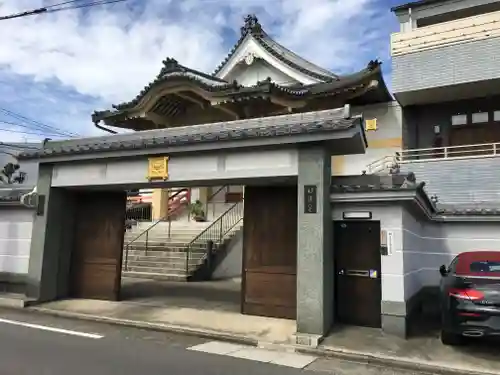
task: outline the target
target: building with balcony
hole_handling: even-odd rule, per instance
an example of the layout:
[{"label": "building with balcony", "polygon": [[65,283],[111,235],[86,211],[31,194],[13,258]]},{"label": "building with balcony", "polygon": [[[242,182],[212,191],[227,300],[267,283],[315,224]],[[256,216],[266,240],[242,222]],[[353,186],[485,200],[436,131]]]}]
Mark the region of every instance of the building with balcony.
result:
[{"label": "building with balcony", "polygon": [[402,126],[402,152],[393,157],[382,159],[367,168],[372,171],[386,167],[396,161],[404,171],[413,171],[419,180],[427,181],[427,191],[432,195],[436,194],[442,203],[455,204],[489,204],[500,200],[500,177],[491,171],[500,165],[497,147],[500,140],[500,67],[498,63],[500,48],[500,0],[422,0],[392,8],[400,23],[400,31],[391,35],[392,75],[392,88],[394,97],[401,106]]}]

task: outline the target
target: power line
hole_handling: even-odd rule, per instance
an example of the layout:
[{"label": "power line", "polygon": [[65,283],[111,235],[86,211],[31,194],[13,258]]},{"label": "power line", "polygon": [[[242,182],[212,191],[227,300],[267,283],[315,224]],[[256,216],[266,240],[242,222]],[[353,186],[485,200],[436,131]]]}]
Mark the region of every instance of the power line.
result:
[{"label": "power line", "polygon": [[[17,124],[11,123],[10,124],[14,126],[18,126],[34,130],[46,131],[55,134],[66,135],[64,136],[72,137],[79,136],[79,134],[72,132],[66,131],[62,129],[57,128],[29,118],[7,109],[0,107],[0,112],[12,117],[25,123],[28,125]],[[9,122],[5,123],[9,124]]]},{"label": "power line", "polygon": [[0,21],[5,20],[18,18],[49,13],[57,12],[61,11],[78,9],[83,8],[109,4],[127,1],[128,0],[98,0],[83,4],[75,4],[82,0],[72,0],[35,9],[23,12],[5,16],[0,17]]},{"label": "power line", "polygon": [[[48,135],[62,137],[61,135],[55,134],[46,133],[34,132],[24,131],[9,129],[0,128],[0,133],[3,132],[7,132],[19,134],[39,135],[42,136],[50,136]],[[0,122],[2,122],[1,120]]]},{"label": "power line", "polygon": [[36,147],[25,146],[20,143],[10,143],[0,142],[0,146],[5,148],[10,149],[18,150],[18,149],[22,150],[27,149],[32,150],[36,150],[40,149]]},{"label": "power line", "polygon": [[[0,128],[0,131],[4,131],[16,133],[35,134],[46,135],[65,136],[69,136],[65,134],[60,132],[52,131],[46,131],[42,129],[38,132],[31,133],[19,130],[15,130],[10,128],[6,129],[4,128]],[[39,130],[36,128],[34,128],[28,125],[22,124],[6,121],[0,120],[0,124],[3,124],[10,125],[14,127],[18,127],[25,128],[29,130]]]}]

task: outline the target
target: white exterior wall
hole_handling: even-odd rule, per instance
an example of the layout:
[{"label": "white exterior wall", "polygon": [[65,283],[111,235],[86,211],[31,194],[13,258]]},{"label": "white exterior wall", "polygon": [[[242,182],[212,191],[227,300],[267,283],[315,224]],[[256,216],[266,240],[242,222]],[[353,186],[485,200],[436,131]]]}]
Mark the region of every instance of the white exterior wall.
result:
[{"label": "white exterior wall", "polygon": [[[179,183],[203,181],[235,179],[258,178],[266,178],[296,176],[298,172],[297,157],[297,150],[293,149],[285,150],[255,151],[246,151],[230,153],[211,154],[191,156],[171,156],[168,167],[169,171],[169,177],[165,185]],[[135,184],[147,184],[148,162],[147,158],[141,159],[117,160],[104,160],[60,163],[55,165],[52,180],[52,186],[89,186]]]},{"label": "white exterior wall", "polygon": [[281,85],[288,85],[297,83],[298,81],[294,79],[262,60],[258,60],[248,67],[244,62],[237,66],[230,73],[226,79],[231,82],[231,81],[236,80],[240,84],[247,86],[251,86],[256,85],[257,82],[264,80],[270,77],[272,81]]},{"label": "white exterior wall", "polygon": [[351,175],[361,175],[363,170],[367,170],[369,164],[384,157],[392,155],[396,152],[400,152],[402,148],[402,110],[397,102],[390,102],[381,104],[353,107],[353,113],[357,115],[362,114],[365,119],[377,118],[377,130],[373,131],[366,131],[368,146],[365,154],[340,156],[336,156],[332,158],[332,172],[334,176]]},{"label": "white exterior wall", "polygon": [[20,274],[27,274],[29,261],[32,226],[35,211],[20,207],[14,207],[0,206],[0,272]]},{"label": "white exterior wall", "polygon": [[438,286],[440,281],[439,267],[444,264],[448,265],[454,257],[460,253],[468,251],[487,250],[500,251],[500,234],[498,223],[492,222],[479,222],[475,221],[463,222],[449,222],[445,223],[433,222],[424,222],[417,220],[408,212],[403,212],[403,236],[404,272],[407,277],[405,284],[405,293],[407,300],[423,287]]}]

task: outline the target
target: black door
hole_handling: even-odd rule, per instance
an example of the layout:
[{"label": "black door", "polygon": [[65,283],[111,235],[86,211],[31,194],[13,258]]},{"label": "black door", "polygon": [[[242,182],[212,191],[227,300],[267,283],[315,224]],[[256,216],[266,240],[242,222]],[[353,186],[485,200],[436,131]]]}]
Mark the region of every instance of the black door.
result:
[{"label": "black door", "polygon": [[380,242],[380,223],[376,221],[344,221],[342,222],[334,222],[334,230],[335,288],[336,293],[335,306],[337,321],[346,324],[381,328],[381,265]]}]

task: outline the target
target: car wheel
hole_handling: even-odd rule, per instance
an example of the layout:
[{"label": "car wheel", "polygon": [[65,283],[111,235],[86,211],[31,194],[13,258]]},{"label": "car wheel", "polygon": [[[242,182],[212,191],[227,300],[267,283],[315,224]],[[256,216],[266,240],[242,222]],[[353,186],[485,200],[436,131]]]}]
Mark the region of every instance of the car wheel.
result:
[{"label": "car wheel", "polygon": [[453,346],[459,345],[463,344],[464,338],[459,334],[457,334],[445,331],[441,331],[441,341],[444,345]]}]

